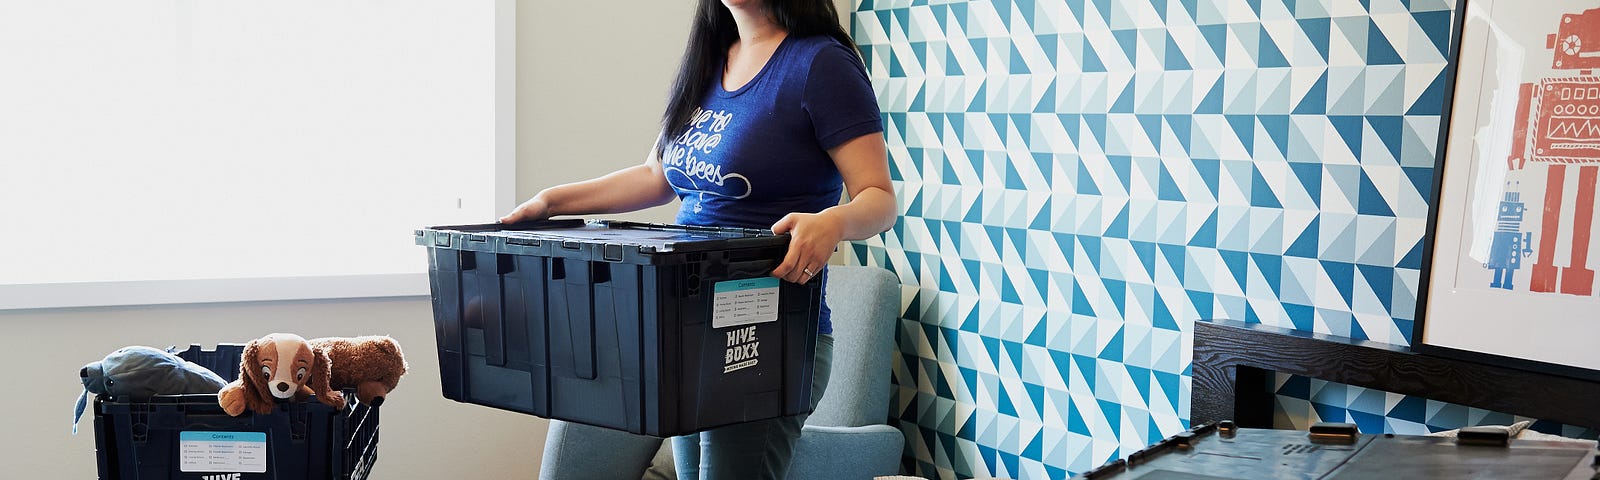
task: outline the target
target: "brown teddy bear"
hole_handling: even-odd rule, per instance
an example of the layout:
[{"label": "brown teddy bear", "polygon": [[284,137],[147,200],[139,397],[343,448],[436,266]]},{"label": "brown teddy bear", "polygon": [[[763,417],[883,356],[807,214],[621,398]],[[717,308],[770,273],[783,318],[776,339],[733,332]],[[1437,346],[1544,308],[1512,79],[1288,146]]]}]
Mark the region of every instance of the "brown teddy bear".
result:
[{"label": "brown teddy bear", "polygon": [[275,399],[302,400],[312,394],[322,403],[343,410],[346,400],[340,390],[353,387],[360,403],[375,406],[380,405],[408,368],[397,342],[388,336],[335,337],[306,340],[295,334],[275,333],[249,342],[241,356],[240,377],[219,391],[218,402],[229,415],[238,416],[248,409],[260,414],[272,413]]}]

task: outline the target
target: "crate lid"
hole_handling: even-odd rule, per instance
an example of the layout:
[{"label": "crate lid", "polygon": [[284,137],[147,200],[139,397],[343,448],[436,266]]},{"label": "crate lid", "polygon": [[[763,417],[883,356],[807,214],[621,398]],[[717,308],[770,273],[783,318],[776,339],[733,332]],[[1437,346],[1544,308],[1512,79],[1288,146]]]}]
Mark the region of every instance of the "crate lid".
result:
[{"label": "crate lid", "polygon": [[594,260],[623,261],[629,256],[685,253],[788,245],[788,235],[775,235],[770,230],[693,226],[599,220],[563,219],[511,224],[485,224],[429,227],[415,231],[416,244],[428,247],[502,253],[535,254],[559,254],[563,252],[580,252],[586,258],[592,255]]}]

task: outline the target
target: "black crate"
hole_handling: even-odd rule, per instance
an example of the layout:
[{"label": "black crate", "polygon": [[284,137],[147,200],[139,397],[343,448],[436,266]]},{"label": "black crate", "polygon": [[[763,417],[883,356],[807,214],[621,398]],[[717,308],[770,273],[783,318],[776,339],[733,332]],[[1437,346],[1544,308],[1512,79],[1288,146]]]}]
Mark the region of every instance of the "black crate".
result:
[{"label": "black crate", "polygon": [[[222,411],[216,394],[158,395],[144,402],[96,396],[93,412],[99,479],[106,480],[257,480],[358,480],[366,478],[376,458],[379,408],[354,403],[354,390],[344,392],[353,405],[340,412],[313,399],[300,402],[279,402],[272,414],[258,415],[248,411],[235,418]],[[242,345],[224,344],[209,352],[194,344],[177,355],[206,367],[230,382],[238,376]],[[184,466],[185,459],[196,460],[204,453],[227,447],[217,443],[230,441],[247,450],[258,450],[266,457],[258,461],[244,460],[244,454],[223,454],[235,468]]]},{"label": "black crate", "polygon": [[[673,436],[737,423],[809,412],[812,362],[820,300],[820,280],[795,285],[769,276],[788,250],[788,238],[765,231],[601,221],[559,220],[520,224],[435,227],[416,232],[416,243],[428,247],[433,306],[444,395],[454,400],[652,436]],[[736,295],[726,293],[719,311],[717,291],[735,291],[747,287],[737,301],[773,303],[731,304]]]}]

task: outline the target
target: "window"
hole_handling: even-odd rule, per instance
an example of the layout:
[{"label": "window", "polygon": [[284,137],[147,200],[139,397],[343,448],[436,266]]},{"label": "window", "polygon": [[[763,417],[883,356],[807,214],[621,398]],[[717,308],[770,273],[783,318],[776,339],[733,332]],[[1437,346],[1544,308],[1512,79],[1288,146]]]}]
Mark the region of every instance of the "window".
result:
[{"label": "window", "polygon": [[440,2],[417,0],[304,0],[261,2],[174,0],[0,1],[0,150],[0,226],[8,245],[0,251],[0,308],[17,308],[427,294],[425,249],[412,244],[412,231],[420,226],[488,222],[511,207],[514,154],[514,1]]}]

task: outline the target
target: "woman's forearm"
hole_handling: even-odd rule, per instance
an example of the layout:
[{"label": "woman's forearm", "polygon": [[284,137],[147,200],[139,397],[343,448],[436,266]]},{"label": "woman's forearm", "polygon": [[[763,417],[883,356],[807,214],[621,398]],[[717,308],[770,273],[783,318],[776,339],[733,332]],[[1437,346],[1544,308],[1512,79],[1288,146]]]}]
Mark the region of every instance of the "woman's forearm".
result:
[{"label": "woman's forearm", "polygon": [[674,196],[658,164],[652,160],[644,164],[622,169],[598,178],[547,188],[521,204],[513,211],[500,219],[501,223],[540,220],[559,215],[579,215],[627,212],[660,205],[670,202]]},{"label": "woman's forearm", "polygon": [[896,202],[893,194],[876,186],[864,188],[846,203],[826,209],[821,214],[834,217],[839,223],[844,240],[863,240],[883,232],[891,228],[897,219]]},{"label": "woman's forearm", "polygon": [[539,193],[535,197],[542,197],[549,207],[549,216],[621,213],[665,204],[672,200],[673,193],[661,172],[648,165],[635,165],[598,178],[551,187]]}]

